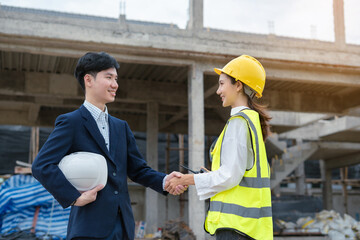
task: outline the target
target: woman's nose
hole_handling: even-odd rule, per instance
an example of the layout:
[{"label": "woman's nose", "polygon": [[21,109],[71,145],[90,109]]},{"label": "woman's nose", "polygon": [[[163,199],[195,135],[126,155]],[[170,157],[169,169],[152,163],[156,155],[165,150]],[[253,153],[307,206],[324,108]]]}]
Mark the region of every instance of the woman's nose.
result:
[{"label": "woman's nose", "polygon": [[116,80],[112,81],[111,87],[112,86],[114,88],[118,88],[118,83]]},{"label": "woman's nose", "polygon": [[219,95],[221,94],[220,87],[220,85],[216,91],[216,94]]}]

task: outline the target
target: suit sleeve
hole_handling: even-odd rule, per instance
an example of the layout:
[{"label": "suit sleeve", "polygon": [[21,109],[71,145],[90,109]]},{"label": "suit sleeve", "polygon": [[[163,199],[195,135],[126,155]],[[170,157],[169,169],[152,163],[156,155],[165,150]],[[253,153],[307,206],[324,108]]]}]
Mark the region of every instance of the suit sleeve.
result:
[{"label": "suit sleeve", "polygon": [[59,168],[58,164],[65,155],[67,155],[71,147],[73,139],[73,127],[68,119],[65,115],[61,115],[56,120],[54,129],[41,149],[32,166],[32,171],[33,175],[55,198],[60,204],[64,208],[68,207],[73,202],[81,195],[78,190],[71,185]]},{"label": "suit sleeve", "polygon": [[166,174],[158,172],[149,167],[139,151],[136,142],[135,138],[129,127],[125,121],[126,134],[127,140],[127,171],[128,175],[131,180],[140,184],[146,187],[149,187],[156,191],[160,193],[167,194],[163,190],[163,185],[162,187],[163,180]]}]

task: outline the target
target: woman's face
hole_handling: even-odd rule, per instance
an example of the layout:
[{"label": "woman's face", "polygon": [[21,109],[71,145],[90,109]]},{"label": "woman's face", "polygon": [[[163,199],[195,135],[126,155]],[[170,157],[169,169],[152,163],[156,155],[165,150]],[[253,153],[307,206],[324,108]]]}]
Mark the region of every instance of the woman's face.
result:
[{"label": "woman's face", "polygon": [[239,83],[233,84],[231,82],[231,78],[227,75],[223,73],[219,76],[219,86],[216,92],[220,97],[221,98],[223,107],[232,106],[233,106],[239,94],[238,92],[239,87]]}]

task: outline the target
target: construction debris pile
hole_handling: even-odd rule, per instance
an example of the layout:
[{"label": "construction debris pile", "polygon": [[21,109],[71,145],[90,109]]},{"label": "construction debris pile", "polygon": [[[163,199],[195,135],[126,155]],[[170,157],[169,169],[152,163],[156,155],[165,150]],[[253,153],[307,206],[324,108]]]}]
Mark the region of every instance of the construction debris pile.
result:
[{"label": "construction debris pile", "polygon": [[296,224],[292,222],[285,222],[281,220],[277,220],[277,224],[282,226],[283,232],[290,233],[321,233],[329,236],[331,240],[335,240],[352,239],[360,240],[360,222],[357,221],[349,215],[345,214],[343,218],[341,215],[333,210],[330,211],[324,210],[316,214],[315,218],[308,217],[300,218],[296,221]]},{"label": "construction debris pile", "polygon": [[195,240],[196,238],[194,234],[187,224],[186,226],[186,224],[182,221],[178,220],[171,220],[167,222],[166,223],[164,229],[163,227],[162,238],[160,239],[169,240],[180,240],[178,239],[185,240]]}]

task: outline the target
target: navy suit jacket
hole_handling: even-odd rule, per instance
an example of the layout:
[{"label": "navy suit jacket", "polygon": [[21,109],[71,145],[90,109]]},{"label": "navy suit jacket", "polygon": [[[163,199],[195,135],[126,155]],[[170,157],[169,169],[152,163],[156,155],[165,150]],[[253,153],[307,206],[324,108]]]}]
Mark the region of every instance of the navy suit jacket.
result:
[{"label": "navy suit jacket", "polygon": [[104,189],[98,192],[97,199],[93,202],[82,207],[73,206],[70,214],[67,239],[71,239],[74,237],[84,237],[103,238],[110,234],[114,227],[119,208],[125,225],[124,233],[130,239],[134,239],[134,220],[128,191],[127,176],[133,181],[151,188],[160,193],[164,194],[162,186],[162,182],[165,175],[154,170],[149,167],[141,155],[136,145],[135,139],[126,121],[118,119],[109,115],[110,152],[106,147],[104,138],[103,138],[94,119],[88,110],[83,105],[75,111],[60,116],[56,119],[55,127],[33,163],[32,170],[34,176],[56,199],[64,208],[69,207],[80,195],[79,191],[75,189],[65,177],[57,165],[63,157],[74,152],[83,151],[97,153],[102,155],[107,159],[108,173],[108,178],[107,183]]}]

